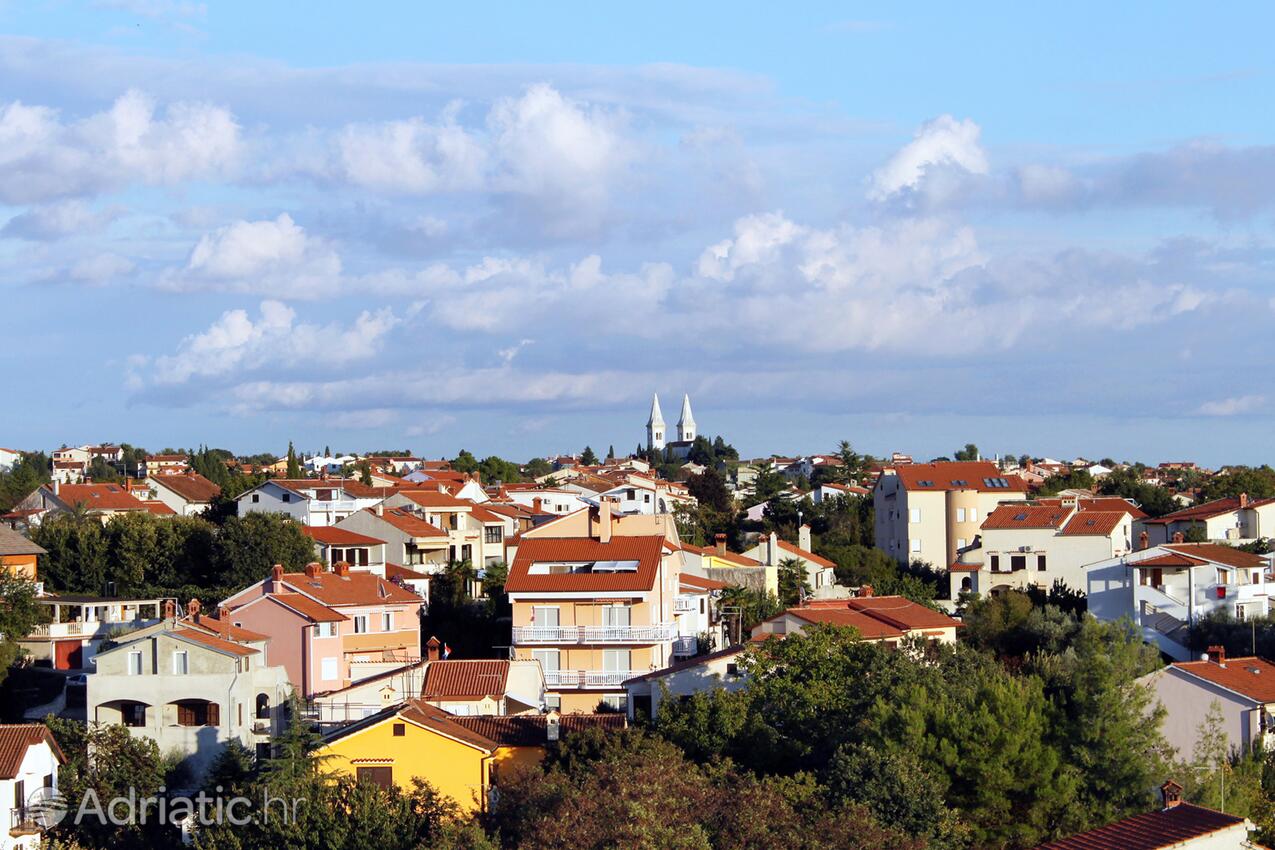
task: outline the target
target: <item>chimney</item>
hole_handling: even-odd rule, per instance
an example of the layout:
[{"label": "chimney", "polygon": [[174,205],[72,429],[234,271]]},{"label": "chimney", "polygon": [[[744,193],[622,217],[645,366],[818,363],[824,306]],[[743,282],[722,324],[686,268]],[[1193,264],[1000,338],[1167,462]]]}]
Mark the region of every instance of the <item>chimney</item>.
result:
[{"label": "chimney", "polygon": [[599,522],[598,535],[599,542],[605,544],[610,542],[612,531],[612,508],[610,500],[606,498],[599,499],[598,522]]},{"label": "chimney", "polygon": [[272,568],[271,582],[266,586],[265,593],[278,593],[282,592],[283,569],[281,564],[275,564]]},{"label": "chimney", "polygon": [[1219,645],[1210,645],[1207,650],[1207,659],[1212,662],[1224,667],[1226,662],[1225,646]]},{"label": "chimney", "polygon": [[334,566],[334,572],[339,577],[348,577],[350,564],[343,560],[337,562]]},{"label": "chimney", "polygon": [[1172,543],[1177,544],[1184,543],[1184,534],[1181,532],[1175,532],[1172,536]]},{"label": "chimney", "polygon": [[873,586],[866,584],[860,586],[855,595],[860,598],[869,598],[873,596],[874,593]]},{"label": "chimney", "polygon": [[219,605],[216,610],[216,618],[221,621],[228,621],[229,615],[229,609],[223,605]]},{"label": "chimney", "polygon": [[1238,497],[1239,508],[1243,509],[1248,507],[1249,502],[1249,498],[1247,493],[1240,493]]},{"label": "chimney", "polygon": [[1139,550],[1145,550],[1149,545],[1149,535],[1147,531],[1144,530],[1139,533],[1138,541],[1139,539]]},{"label": "chimney", "polygon": [[551,710],[546,716],[546,738],[548,742],[555,742],[559,740],[560,736],[560,714],[555,710]]},{"label": "chimney", "polygon": [[537,515],[542,513],[542,498],[537,496],[532,499],[532,512]]},{"label": "chimney", "polygon": [[799,538],[798,547],[807,552],[811,551],[811,530],[809,525],[804,524],[799,527]]},{"label": "chimney", "polygon": [[723,533],[717,533],[715,536],[715,548],[718,555],[725,555],[727,550],[726,545],[727,535]]},{"label": "chimney", "polygon": [[426,645],[426,661],[439,661],[441,652],[441,643],[436,636],[431,636]]},{"label": "chimney", "polygon": [[1168,780],[1160,787],[1163,809],[1166,810],[1177,807],[1181,803],[1182,786],[1172,780]]},{"label": "chimney", "polygon": [[376,516],[381,517],[384,515],[384,502],[378,502],[375,507],[375,512]]},{"label": "chimney", "polygon": [[778,555],[778,538],[776,533],[772,531],[767,539],[764,564],[768,566],[777,566],[779,560]]},{"label": "chimney", "polygon": [[199,601],[197,598],[193,598],[188,602],[187,609],[187,615],[192,618],[197,618],[199,614],[201,606]]},{"label": "chimney", "polygon": [[312,579],[317,578],[322,568],[318,562],[310,562],[305,567],[305,572],[306,576]]},{"label": "chimney", "polygon": [[174,600],[169,599],[164,601],[163,606],[163,615],[164,619],[169,620],[173,619],[176,614],[176,604]]}]

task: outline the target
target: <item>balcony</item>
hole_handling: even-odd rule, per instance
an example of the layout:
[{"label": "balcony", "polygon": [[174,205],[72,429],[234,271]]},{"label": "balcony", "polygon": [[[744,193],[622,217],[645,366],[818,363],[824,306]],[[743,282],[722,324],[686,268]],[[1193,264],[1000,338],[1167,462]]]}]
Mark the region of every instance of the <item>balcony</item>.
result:
[{"label": "balcony", "polygon": [[688,596],[677,596],[674,601],[674,613],[685,613],[697,611],[696,599]]},{"label": "balcony", "polygon": [[85,638],[103,637],[112,631],[123,631],[143,628],[158,623],[159,619],[149,618],[118,621],[91,620],[37,624],[30,633],[29,638],[45,638],[52,639],[80,637]]},{"label": "balcony", "polygon": [[676,624],[668,623],[644,626],[526,626],[513,628],[513,641],[515,645],[536,644],[647,644],[672,640],[676,634]]},{"label": "balcony", "polygon": [[559,670],[557,671],[544,671],[546,687],[555,688],[615,688],[628,679],[640,674],[635,671],[570,670]]},{"label": "balcony", "polygon": [[39,834],[43,831],[36,808],[23,806],[11,808],[10,827],[9,832],[10,836],[15,838]]},{"label": "balcony", "polygon": [[694,636],[679,636],[674,639],[672,654],[675,656],[687,657],[695,655],[698,650],[698,639]]}]

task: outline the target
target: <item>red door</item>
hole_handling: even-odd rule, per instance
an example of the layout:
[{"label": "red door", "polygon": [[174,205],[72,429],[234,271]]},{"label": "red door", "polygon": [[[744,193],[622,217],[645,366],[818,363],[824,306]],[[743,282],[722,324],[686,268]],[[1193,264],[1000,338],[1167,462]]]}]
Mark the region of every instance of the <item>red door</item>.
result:
[{"label": "red door", "polygon": [[63,670],[83,668],[83,646],[79,640],[70,640],[55,642],[55,669]]}]

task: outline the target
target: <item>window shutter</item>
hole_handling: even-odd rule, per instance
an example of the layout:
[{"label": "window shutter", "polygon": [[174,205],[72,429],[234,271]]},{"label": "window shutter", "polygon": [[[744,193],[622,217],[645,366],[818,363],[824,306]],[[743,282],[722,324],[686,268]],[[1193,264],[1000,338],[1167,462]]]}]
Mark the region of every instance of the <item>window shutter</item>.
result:
[{"label": "window shutter", "polygon": [[212,726],[220,726],[219,704],[214,702],[208,704],[207,711],[207,725]]},{"label": "window shutter", "polygon": [[178,725],[183,726],[189,726],[194,725],[193,711],[190,706],[183,704],[177,705],[178,721]]}]

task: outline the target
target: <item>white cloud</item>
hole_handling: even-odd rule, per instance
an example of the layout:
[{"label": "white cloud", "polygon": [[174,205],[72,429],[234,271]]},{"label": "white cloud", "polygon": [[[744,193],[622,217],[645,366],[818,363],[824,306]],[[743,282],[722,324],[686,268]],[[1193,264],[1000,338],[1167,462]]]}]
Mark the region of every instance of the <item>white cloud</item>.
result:
[{"label": "white cloud", "polygon": [[51,241],[71,236],[82,236],[94,233],[121,215],[119,207],[96,211],[81,200],[68,200],[31,208],[11,218],[0,230],[0,236],[43,241]]},{"label": "white cloud", "polygon": [[178,290],[210,289],[248,292],[290,298],[309,298],[338,294],[341,286],[342,262],[335,249],[324,240],[310,235],[287,214],[283,213],[273,220],[237,221],[204,235],[194,247],[184,267],[167,271],[159,277],[160,287]]},{"label": "white cloud", "polygon": [[489,154],[481,140],[458,124],[454,106],[447,108],[439,124],[431,124],[420,117],[369,125],[347,125],[336,139],[340,173],[351,183],[380,191],[420,194],[447,191],[475,190],[482,187]]},{"label": "white cloud", "polygon": [[942,115],[923,125],[917,131],[913,140],[896,152],[892,158],[871,175],[868,196],[870,200],[883,201],[905,190],[919,191],[924,178],[940,169],[951,168],[971,174],[983,175],[988,172],[988,162],[979,141],[980,127],[970,119],[958,120],[949,115]]},{"label": "white cloud", "polygon": [[131,90],[120,96],[110,109],[78,121],[64,122],[56,110],[43,106],[31,106],[15,101],[0,107],[0,202],[28,203],[118,189],[132,182],[163,185],[226,174],[235,162],[241,150],[239,127],[233,115],[226,109],[205,103],[173,102],[157,118],[155,101],[141,91]]},{"label": "white cloud", "polygon": [[1242,395],[1203,403],[1196,411],[1202,415],[1223,417],[1232,416],[1255,412],[1263,408],[1265,404],[1265,397],[1261,395]]},{"label": "white cloud", "polygon": [[137,268],[131,260],[113,253],[105,252],[78,261],[69,269],[69,276],[74,280],[89,283],[101,283],[120,278],[133,272]]},{"label": "white cloud", "polygon": [[161,386],[184,384],[196,378],[222,378],[231,376],[238,381],[260,368],[333,367],[368,359],[378,352],[385,336],[400,322],[390,309],[363,311],[349,327],[298,322],[293,309],[278,301],[268,300],[261,303],[256,320],[243,309],[228,310],[206,330],[183,340],[176,353],[155,358],[134,369],[141,383]]}]

